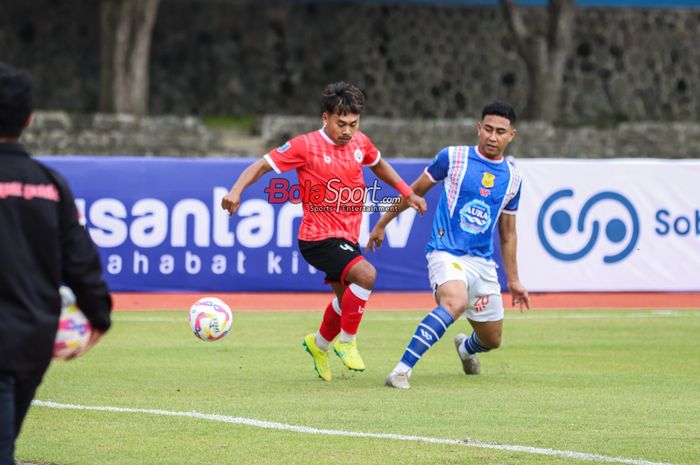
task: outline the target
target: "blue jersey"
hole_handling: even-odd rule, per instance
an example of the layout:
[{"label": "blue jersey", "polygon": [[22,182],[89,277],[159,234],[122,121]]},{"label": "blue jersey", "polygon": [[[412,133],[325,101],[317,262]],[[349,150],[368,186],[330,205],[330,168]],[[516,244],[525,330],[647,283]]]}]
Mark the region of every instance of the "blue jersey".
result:
[{"label": "blue jersey", "polygon": [[493,235],[500,213],[515,214],[519,204],[521,181],[521,175],[512,165],[504,159],[493,161],[479,154],[476,147],[453,146],[442,149],[424,172],[433,182],[444,181],[443,188],[435,213],[431,238],[426,248],[427,252],[434,250],[446,251],[455,255],[470,255],[491,259],[494,251],[493,242]]}]

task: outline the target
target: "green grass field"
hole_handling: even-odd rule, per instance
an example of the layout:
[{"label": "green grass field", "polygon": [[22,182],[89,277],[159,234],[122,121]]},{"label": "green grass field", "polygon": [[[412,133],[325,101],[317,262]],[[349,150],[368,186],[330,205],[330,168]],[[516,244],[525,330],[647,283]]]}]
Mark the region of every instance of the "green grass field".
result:
[{"label": "green grass field", "polygon": [[[700,311],[639,312],[551,312],[507,313],[503,348],[482,356],[482,374],[471,378],[463,375],[451,341],[456,333],[466,331],[467,323],[460,319],[416,367],[409,392],[384,387],[384,377],[393,368],[423,313],[367,312],[361,328],[360,349],[369,368],[363,373],[348,372],[334,355],[332,362],[334,381],[327,383],[318,379],[301,344],[304,335],[316,329],[321,313],[236,313],[233,332],[219,342],[207,343],[197,340],[189,330],[185,312],[117,312],[112,330],[97,347],[77,361],[53,363],[37,395],[38,400],[75,405],[138,409],[130,411],[96,411],[33,406],[16,447],[18,460],[41,464],[63,465],[324,464],[460,464],[503,465],[621,463],[636,464],[700,464]],[[402,435],[371,437],[322,434],[319,430]],[[405,436],[462,441],[468,439],[477,443],[408,441]],[[297,431],[275,429],[275,424],[254,424],[254,420],[311,428]],[[186,415],[190,412],[211,415],[205,419]],[[181,414],[155,414],[154,409]],[[547,448],[554,455],[540,455]]]}]

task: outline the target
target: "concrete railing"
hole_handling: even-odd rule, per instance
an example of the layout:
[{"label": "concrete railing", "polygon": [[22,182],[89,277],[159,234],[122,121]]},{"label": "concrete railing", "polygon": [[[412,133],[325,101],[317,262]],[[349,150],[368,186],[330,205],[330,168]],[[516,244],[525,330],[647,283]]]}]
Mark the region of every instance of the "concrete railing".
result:
[{"label": "concrete railing", "polygon": [[[197,157],[257,157],[294,136],[320,128],[320,117],[298,116],[266,116],[260,120],[260,134],[246,134],[237,129],[212,131],[206,128],[199,118],[167,116],[139,117],[128,115],[81,115],[62,112],[37,112],[34,123],[21,139],[33,153],[50,155],[71,154]],[[669,123],[647,122],[623,123],[613,127],[598,128],[593,126],[559,127],[547,123],[523,121],[515,125],[519,133],[507,151],[517,157],[612,158],[700,158],[700,123]],[[441,148],[450,145],[477,143],[476,119],[438,119],[428,120],[367,117],[362,117],[362,129],[386,157],[431,157]]]},{"label": "concrete railing", "polygon": [[[516,124],[517,134],[507,152],[520,157],[610,158],[624,157],[685,158],[700,158],[700,123],[669,123],[647,122],[622,123],[613,127],[599,128],[592,126],[570,127],[559,127],[548,123],[523,121]],[[362,130],[371,138],[383,154],[392,157],[432,157],[441,147],[464,144],[472,145],[477,143],[476,127],[477,121],[473,119],[406,120],[369,117],[363,117],[361,121]],[[320,118],[292,116],[268,116],[263,118],[261,126],[262,136],[269,147],[280,145],[291,136],[320,128]]]}]

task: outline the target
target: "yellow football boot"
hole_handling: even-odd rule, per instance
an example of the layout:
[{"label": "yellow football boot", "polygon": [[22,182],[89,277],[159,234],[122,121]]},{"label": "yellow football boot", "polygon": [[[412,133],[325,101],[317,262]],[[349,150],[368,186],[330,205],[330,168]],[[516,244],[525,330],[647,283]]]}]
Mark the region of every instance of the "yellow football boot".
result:
[{"label": "yellow football boot", "polygon": [[342,342],[338,339],[333,345],[334,351],[346,366],[350,369],[356,371],[364,371],[366,367],[358,351],[356,338],[349,342]]},{"label": "yellow football boot", "polygon": [[314,362],[314,367],[320,378],[326,381],[331,381],[332,375],[330,370],[328,352],[320,349],[315,342],[315,334],[311,333],[304,338],[303,345],[311,356]]}]

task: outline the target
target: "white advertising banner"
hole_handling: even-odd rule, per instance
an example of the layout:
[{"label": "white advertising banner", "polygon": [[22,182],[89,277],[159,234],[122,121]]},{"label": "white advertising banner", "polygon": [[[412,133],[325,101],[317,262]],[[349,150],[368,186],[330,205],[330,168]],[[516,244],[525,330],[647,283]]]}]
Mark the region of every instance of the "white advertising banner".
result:
[{"label": "white advertising banner", "polygon": [[530,291],[700,291],[700,160],[641,160],[635,159],[595,160],[523,159],[514,161],[524,178],[518,217],[518,257],[520,278]]}]

